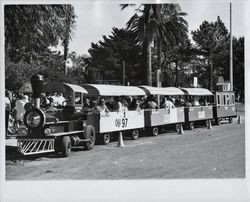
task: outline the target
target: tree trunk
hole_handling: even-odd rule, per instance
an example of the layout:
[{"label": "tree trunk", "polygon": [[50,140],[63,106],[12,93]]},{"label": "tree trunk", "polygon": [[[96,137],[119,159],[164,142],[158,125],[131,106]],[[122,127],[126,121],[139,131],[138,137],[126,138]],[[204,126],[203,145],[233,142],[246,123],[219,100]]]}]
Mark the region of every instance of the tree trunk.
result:
[{"label": "tree trunk", "polygon": [[152,73],[151,58],[151,47],[150,42],[147,42],[146,57],[146,64],[147,80],[147,84],[148,86],[152,86]]},{"label": "tree trunk", "polygon": [[63,42],[64,48],[64,64],[65,62],[64,73],[66,77],[67,74],[67,65],[66,63],[68,55],[69,43],[70,31],[71,19],[70,15],[72,7],[71,9],[71,5],[68,5],[67,9],[66,24],[66,29],[64,43]]},{"label": "tree trunk", "polygon": [[157,42],[157,63],[158,69],[161,69],[161,41],[158,37]]},{"label": "tree trunk", "polygon": [[178,62],[175,62],[175,77],[176,75],[175,82],[175,87],[178,87],[178,82],[179,84],[178,80],[179,80],[178,74],[179,76],[178,67]]},{"label": "tree trunk", "polygon": [[148,32],[147,33],[147,40],[145,41],[146,43],[146,66],[147,80],[147,84],[148,86],[152,86],[152,73],[151,58],[151,43]]}]

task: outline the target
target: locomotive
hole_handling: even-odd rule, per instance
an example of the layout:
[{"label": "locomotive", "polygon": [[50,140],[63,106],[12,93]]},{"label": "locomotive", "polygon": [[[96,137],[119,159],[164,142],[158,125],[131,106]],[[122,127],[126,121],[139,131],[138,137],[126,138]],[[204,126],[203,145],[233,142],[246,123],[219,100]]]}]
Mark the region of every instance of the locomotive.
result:
[{"label": "locomotive", "polygon": [[43,91],[44,93],[45,83],[43,75],[34,75],[31,79],[31,83],[35,102],[35,106],[29,103],[25,105],[26,112],[23,119],[26,127],[17,138],[18,149],[23,155],[36,154],[51,152],[62,153],[62,155],[66,157],[70,155],[72,145],[73,146],[81,146],[85,150],[92,150],[95,144],[95,130],[93,126],[87,122],[89,120],[79,119],[72,119],[79,109],[79,106],[74,101],[77,96],[83,96],[81,95],[88,92],[79,86],[68,84],[63,84],[64,86],[65,93],[70,95],[71,100],[69,100],[70,104],[66,106],[57,107],[56,109],[42,110],[40,107],[40,96]]}]

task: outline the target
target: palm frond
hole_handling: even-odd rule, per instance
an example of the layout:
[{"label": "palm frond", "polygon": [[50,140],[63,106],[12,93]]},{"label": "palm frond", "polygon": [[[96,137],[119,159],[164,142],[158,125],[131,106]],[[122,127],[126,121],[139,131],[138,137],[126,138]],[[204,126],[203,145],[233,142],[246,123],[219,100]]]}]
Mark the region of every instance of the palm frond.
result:
[{"label": "palm frond", "polygon": [[135,6],[137,4],[120,4],[121,10],[123,10],[128,7],[131,6]]}]

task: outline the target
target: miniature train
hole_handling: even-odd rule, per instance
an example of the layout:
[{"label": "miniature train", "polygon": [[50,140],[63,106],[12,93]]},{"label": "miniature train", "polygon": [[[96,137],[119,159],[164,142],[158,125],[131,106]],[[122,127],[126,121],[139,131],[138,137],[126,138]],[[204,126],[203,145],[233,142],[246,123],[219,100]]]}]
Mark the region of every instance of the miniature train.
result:
[{"label": "miniature train", "polygon": [[[162,128],[170,126],[175,126],[176,131],[180,133],[183,128],[188,128],[192,130],[197,124],[204,124],[208,127],[212,120],[218,125],[222,119],[228,119],[230,124],[237,115],[235,107],[235,99],[234,92],[229,91],[213,92],[203,88],[182,88],[168,87],[160,88],[145,86],[141,86],[137,87],[131,86],[103,85],[99,84],[86,84],[81,86],[63,83],[61,87],[66,100],[64,105],[45,109],[40,108],[40,97],[42,92],[46,91],[44,87],[49,85],[44,80],[42,75],[36,75],[31,78],[32,89],[36,105],[28,103],[25,107],[26,112],[24,116],[24,121],[25,127],[20,129],[20,134],[17,136],[19,152],[25,155],[53,152],[60,153],[66,157],[70,155],[71,148],[76,146],[81,147],[85,150],[92,150],[97,140],[101,141],[104,144],[108,144],[111,138],[116,136],[119,131],[133,139],[137,139],[141,133],[147,132],[155,136],[159,134]],[[197,101],[198,98],[202,98],[204,104],[195,106],[180,103],[174,107],[168,107],[151,109],[147,108],[131,108],[120,110],[97,113],[92,111],[84,112],[82,111],[84,103],[87,97],[92,98],[102,97],[115,98],[121,96],[126,96],[139,98],[143,97],[152,96],[158,97],[158,106],[160,103],[160,97],[169,96],[183,98],[190,101],[192,100]],[[49,89],[53,89],[53,84]]]}]

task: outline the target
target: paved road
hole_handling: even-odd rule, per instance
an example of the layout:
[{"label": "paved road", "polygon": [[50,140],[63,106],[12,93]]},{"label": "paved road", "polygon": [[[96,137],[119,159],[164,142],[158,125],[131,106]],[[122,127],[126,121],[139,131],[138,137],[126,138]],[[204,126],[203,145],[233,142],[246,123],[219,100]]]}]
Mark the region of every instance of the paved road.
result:
[{"label": "paved road", "polygon": [[8,148],[6,156],[6,180],[29,180],[74,179],[161,179],[204,178],[241,178],[245,177],[245,127],[244,112],[240,112],[241,118],[241,124],[237,124],[237,120],[235,118],[232,124],[225,123],[218,126],[213,126],[211,130],[201,127],[191,131],[185,130],[185,135],[179,135],[174,132],[170,132],[154,137],[143,137],[133,141],[129,140],[124,140],[125,148],[117,147],[117,142],[110,143],[109,145],[96,145],[94,149],[90,151],[73,150],[70,158],[59,158],[53,155],[31,159],[24,159],[18,156],[15,151]]}]

